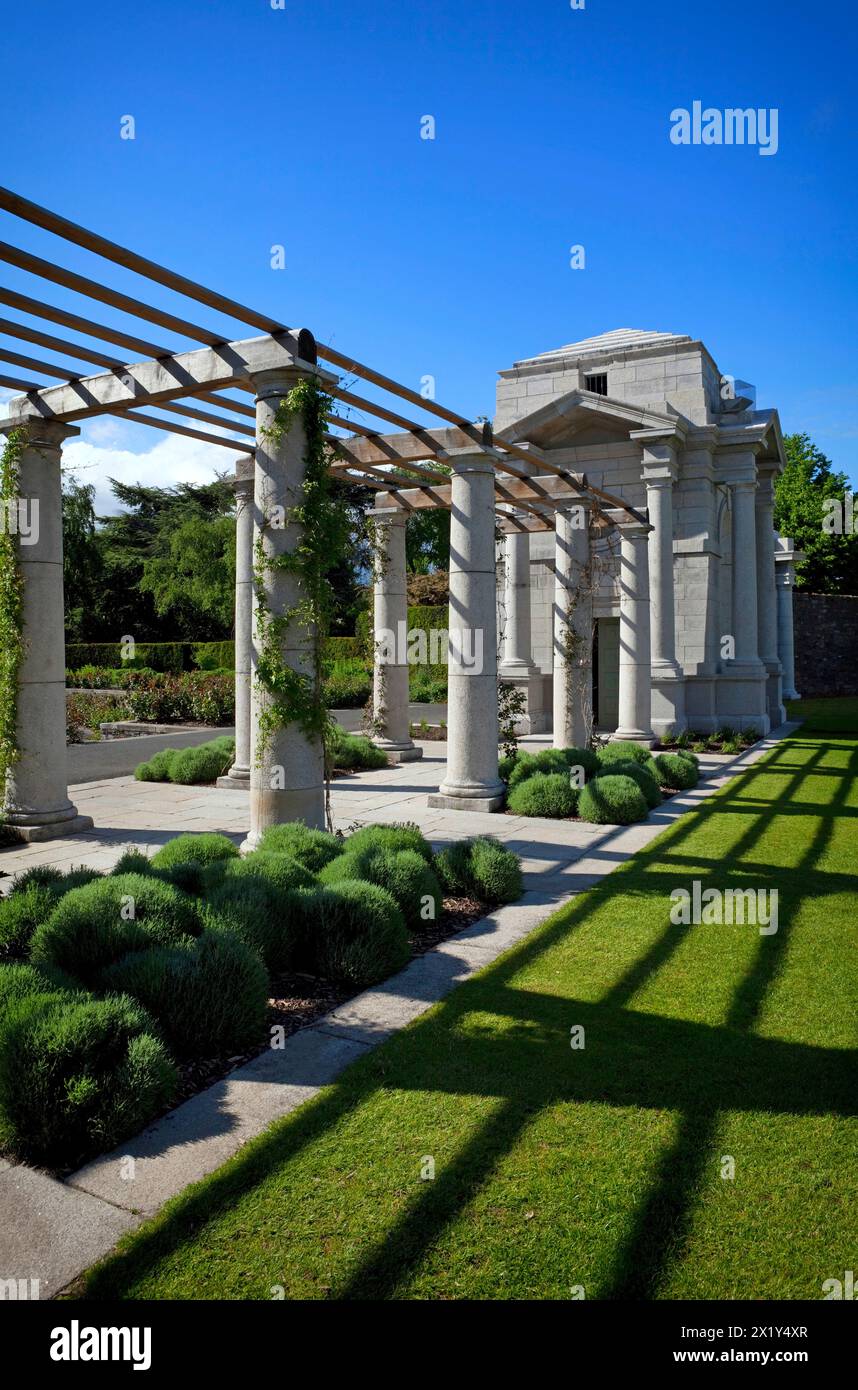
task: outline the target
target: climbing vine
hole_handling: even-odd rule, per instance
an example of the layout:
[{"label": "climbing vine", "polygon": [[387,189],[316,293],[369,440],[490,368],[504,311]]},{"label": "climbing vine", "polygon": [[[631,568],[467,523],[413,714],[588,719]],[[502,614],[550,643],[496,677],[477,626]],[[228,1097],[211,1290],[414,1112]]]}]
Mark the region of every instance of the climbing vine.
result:
[{"label": "climbing vine", "polygon": [[[314,381],[305,377],[280,401],[272,424],[261,433],[276,448],[300,417],[305,435],[304,474],[300,501],[282,515],[266,515],[255,547],[253,579],[255,593],[258,652],[256,679],[269,696],[259,722],[259,754],[265,751],[276,731],[295,722],[309,738],[321,738],[324,747],[326,784],[330,779],[330,753],[335,725],[323,699],[322,676],[323,648],[333,612],[333,593],[328,576],[344,555],[349,535],[349,518],[345,498],[339,495],[329,471],[331,446],[326,437],[326,417],[333,403]],[[275,614],[268,606],[267,582],[279,573],[293,575],[299,583],[300,603]],[[310,672],[295,671],[283,658],[286,635],[293,625],[310,633]],[[265,541],[272,531],[294,525],[299,536],[297,547],[273,555]]]},{"label": "climbing vine", "polygon": [[18,679],[24,654],[23,619],[23,581],[20,566],[18,529],[13,523],[13,514],[19,499],[20,460],[27,442],[27,432],[23,427],[8,433],[0,460],[0,814],[4,803],[8,777],[19,756],[17,742]]}]

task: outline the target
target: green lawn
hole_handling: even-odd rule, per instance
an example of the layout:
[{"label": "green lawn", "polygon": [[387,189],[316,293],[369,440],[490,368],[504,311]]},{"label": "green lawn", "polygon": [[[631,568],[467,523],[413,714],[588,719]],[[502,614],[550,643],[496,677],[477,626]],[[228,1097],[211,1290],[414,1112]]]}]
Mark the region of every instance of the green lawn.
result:
[{"label": "green lawn", "polygon": [[[288,1298],[566,1298],[580,1285],[588,1298],[820,1298],[822,1281],[855,1267],[858,1244],[858,1100],[855,1039],[858,824],[858,738],[799,732],[658,838],[645,853],[551,917],[538,931],[410,1028],[348,1070],[336,1085],[256,1141],[215,1175],[176,1200],[88,1278],[92,1297],[265,1299],[280,1285]],[[778,889],[780,930],[763,936],[754,925],[671,925],[669,892],[696,879],[708,886]],[[570,1048],[570,1028],[586,1029],[586,1048]],[[421,1161],[434,1157],[435,1181],[421,1181]],[[735,1163],[734,1181],[720,1176],[728,1155]]]}]

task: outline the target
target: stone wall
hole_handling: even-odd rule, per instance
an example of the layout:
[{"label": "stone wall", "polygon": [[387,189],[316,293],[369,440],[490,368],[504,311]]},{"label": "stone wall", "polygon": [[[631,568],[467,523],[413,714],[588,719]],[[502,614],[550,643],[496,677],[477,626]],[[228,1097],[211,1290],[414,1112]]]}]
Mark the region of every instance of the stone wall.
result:
[{"label": "stone wall", "polygon": [[858,695],[858,596],[825,595],[806,593],[797,588],[794,592],[794,616],[796,688],[803,698],[843,695]]}]

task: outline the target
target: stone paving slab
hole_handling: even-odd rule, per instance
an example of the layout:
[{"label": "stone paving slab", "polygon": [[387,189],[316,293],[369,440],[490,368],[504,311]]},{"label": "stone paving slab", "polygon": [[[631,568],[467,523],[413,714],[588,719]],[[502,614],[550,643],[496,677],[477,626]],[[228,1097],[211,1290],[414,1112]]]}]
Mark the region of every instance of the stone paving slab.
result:
[{"label": "stone paving slab", "polygon": [[[88,1164],[63,1183],[17,1165],[0,1166],[0,1252],[17,1276],[42,1279],[42,1296],[51,1296],[110,1250],[121,1234],[191,1183],[216,1170],[246,1142],[331,1084],[349,1064],[428,1010],[456,986],[522,940],[558,906],[603,879],[685,811],[701,803],[729,779],[754,763],[795,726],[785,725],[758,748],[730,760],[710,760],[710,779],[692,792],[673,797],[641,824],[618,829],[497,816],[484,818],[498,837],[527,856],[526,892],[518,902],[497,910],[415,960],[396,976],[361,994],[287,1040],[283,1048],[272,1048],[174,1110],[113,1152]],[[244,834],[246,797],[229,791],[217,793],[210,817],[236,838]],[[89,854],[116,858],[129,839],[110,833],[77,845],[76,862],[89,862]],[[472,816],[464,827],[460,813],[432,814],[435,844],[476,831]],[[425,787],[410,801],[408,818],[426,824]],[[112,783],[113,798],[129,821],[133,816]],[[13,854],[34,863],[31,847]],[[170,833],[161,830],[151,841],[162,844]],[[433,775],[437,781],[444,762],[439,758]],[[133,1178],[128,1178],[128,1158],[134,1158]],[[334,810],[342,824],[342,801]]]},{"label": "stone paving slab", "polygon": [[0,1171],[0,1278],[38,1281],[38,1290],[33,1286],[30,1297],[51,1298],[116,1244],[120,1237],[138,1224],[140,1218],[26,1166],[5,1164]]},{"label": "stone paving slab", "polygon": [[[365,1048],[362,1044],[332,1037],[312,1026],[292,1035],[281,1049],[268,1050],[156,1121],[134,1139],[86,1165],[67,1180],[68,1186],[131,1212],[151,1214],[190,1183],[203,1178],[226,1162],[242,1145],[331,1083]],[[127,1178],[128,1158],[134,1159],[133,1179]]]}]

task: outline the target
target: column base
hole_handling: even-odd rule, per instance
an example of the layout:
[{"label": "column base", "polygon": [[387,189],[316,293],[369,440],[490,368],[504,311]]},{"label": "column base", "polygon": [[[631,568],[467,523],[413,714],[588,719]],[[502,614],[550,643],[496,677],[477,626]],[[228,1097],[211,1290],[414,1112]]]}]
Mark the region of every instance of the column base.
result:
[{"label": "column base", "polygon": [[719,726],[728,726],[739,730],[753,728],[764,737],[770,731],[771,723],[767,707],[766,692],[766,674],[764,668],[744,673],[731,665],[718,677],[716,687],[716,707]]},{"label": "column base", "polygon": [[515,722],[514,731],[518,737],[546,731],[548,724],[544,703],[544,680],[541,672],[535,667],[509,665],[500,667],[498,678],[503,684],[512,686],[524,692],[526,705],[524,714]]},{"label": "column base", "polygon": [[702,733],[710,734],[715,732],[719,726],[716,706],[718,677],[713,672],[706,671],[685,677],[685,693],[686,729]]},{"label": "column base", "polygon": [[619,728],[611,735],[610,742],[635,742],[646,748],[651,748],[656,740],[652,730],[634,730]]},{"label": "column base", "polygon": [[685,681],[679,667],[664,667],[653,667],[651,679],[651,723],[653,733],[659,738],[668,733],[679,733],[688,727],[686,712]]},{"label": "column base", "polygon": [[782,669],[779,661],[767,661],[765,663],[767,673],[766,692],[767,710],[772,728],[776,728],[786,721],[786,711],[783,704],[782,677]]},{"label": "column base", "polygon": [[249,833],[239,848],[240,855],[246,855],[258,849],[264,832],[272,825],[296,822],[301,822],[311,829],[327,829],[324,785],[314,787],[273,791],[264,790],[251,786],[251,822],[256,828]]},{"label": "column base", "polygon": [[487,796],[466,796],[447,794],[440,790],[439,792],[428,796],[427,803],[431,808],[458,811],[493,813],[503,810],[505,803],[505,792]]},{"label": "column base", "polygon": [[92,830],[94,825],[93,818],[80,814],[64,820],[35,824],[17,824],[7,821],[2,824],[20,841],[26,843],[39,843]]},{"label": "column base", "polygon": [[233,765],[227,774],[218,778],[215,784],[216,788],[231,790],[249,790],[250,784],[250,768],[237,765]]},{"label": "column base", "polygon": [[395,764],[420,760],[423,756],[423,749],[415,745],[412,741],[398,743],[377,739],[372,742],[387,756],[391,763]]},{"label": "column base", "polygon": [[796,690],[783,690],[782,697],[785,701],[799,701],[802,697]]}]

